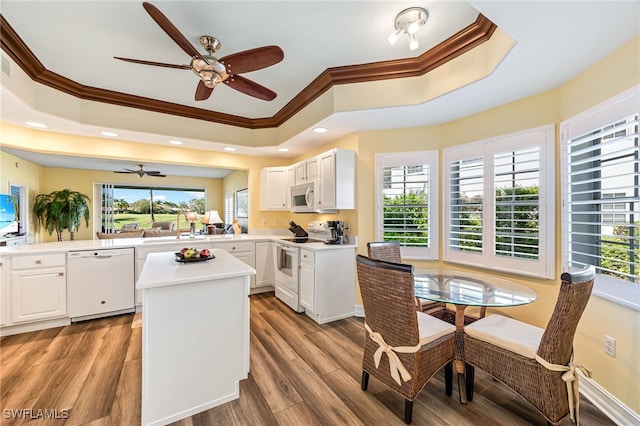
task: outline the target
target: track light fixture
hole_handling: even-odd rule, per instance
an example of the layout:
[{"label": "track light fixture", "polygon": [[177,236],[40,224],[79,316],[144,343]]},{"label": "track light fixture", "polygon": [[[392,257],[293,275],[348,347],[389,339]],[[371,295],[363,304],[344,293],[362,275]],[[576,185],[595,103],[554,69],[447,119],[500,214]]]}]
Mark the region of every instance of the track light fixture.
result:
[{"label": "track light fixture", "polygon": [[394,45],[404,34],[408,35],[410,40],[409,45],[410,50],[416,50],[419,46],[416,34],[424,28],[429,15],[427,10],[420,7],[412,7],[402,10],[396,17],[394,23],[395,30],[388,38],[389,44]]}]

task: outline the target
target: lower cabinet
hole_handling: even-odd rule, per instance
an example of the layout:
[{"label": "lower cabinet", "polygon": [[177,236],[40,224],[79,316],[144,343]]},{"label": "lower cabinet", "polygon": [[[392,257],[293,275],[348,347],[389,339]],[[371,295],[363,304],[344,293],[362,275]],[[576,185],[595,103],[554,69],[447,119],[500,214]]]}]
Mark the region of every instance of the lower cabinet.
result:
[{"label": "lower cabinet", "polygon": [[252,288],[258,288],[273,287],[275,283],[275,269],[273,243],[269,241],[267,242],[255,242],[255,267],[256,271],[255,284]]},{"label": "lower cabinet", "polygon": [[66,258],[64,253],[59,254],[52,254],[15,257],[11,258],[10,282],[11,300],[11,322],[16,323],[41,320],[67,316],[66,291]]},{"label": "lower cabinet", "polygon": [[321,324],[353,316],[355,312],[355,247],[351,248],[320,250],[315,251],[303,249],[300,250],[300,269],[299,280],[300,302],[306,314],[317,322]]},{"label": "lower cabinet", "polygon": [[10,324],[9,312],[10,314],[10,305],[8,285],[9,285],[8,280],[5,274],[6,270],[6,259],[0,257],[0,327]]},{"label": "lower cabinet", "polygon": [[[234,256],[255,269],[256,268],[255,245],[254,241],[234,241],[232,242],[214,242],[214,248],[223,249]],[[256,276],[252,275],[250,278],[250,288],[253,289],[256,285]]]}]

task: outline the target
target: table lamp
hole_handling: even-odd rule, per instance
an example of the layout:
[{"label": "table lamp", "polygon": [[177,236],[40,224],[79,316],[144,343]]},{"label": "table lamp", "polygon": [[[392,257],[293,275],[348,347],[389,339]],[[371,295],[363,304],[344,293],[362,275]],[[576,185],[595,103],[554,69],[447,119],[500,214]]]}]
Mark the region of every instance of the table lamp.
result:
[{"label": "table lamp", "polygon": [[190,223],[190,235],[189,233],[190,238],[194,238],[195,236],[195,221],[199,220],[198,219],[198,216],[196,212],[190,211],[185,214],[186,218]]},{"label": "table lamp", "polygon": [[223,222],[219,215],[218,211],[214,210],[206,211],[201,221],[205,225],[207,229],[207,234],[214,234],[215,224],[222,224]]}]

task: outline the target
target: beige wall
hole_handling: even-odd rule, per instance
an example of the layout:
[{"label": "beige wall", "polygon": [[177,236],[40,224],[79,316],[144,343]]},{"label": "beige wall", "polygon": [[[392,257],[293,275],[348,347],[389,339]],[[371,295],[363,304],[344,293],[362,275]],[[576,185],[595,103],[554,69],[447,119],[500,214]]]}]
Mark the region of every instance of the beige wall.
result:
[{"label": "beige wall", "polygon": [[[640,37],[636,37],[613,53],[561,87],[453,122],[438,126],[359,133],[345,137],[306,155],[305,158],[334,147],[357,150],[357,211],[341,211],[339,215],[302,215],[285,212],[259,212],[259,169],[263,167],[288,165],[303,158],[288,163],[279,160],[222,154],[191,150],[160,149],[142,144],[134,144],[127,150],[127,144],[118,142],[111,150],[103,149],[105,156],[120,157],[131,151],[138,157],[151,161],[182,162],[246,170],[250,195],[250,229],[263,228],[287,228],[286,223],[292,219],[302,224],[315,219],[339,219],[347,221],[352,227],[351,233],[359,236],[359,253],[366,253],[366,242],[374,239],[374,155],[378,152],[389,152],[439,149],[552,123],[558,124],[562,121],[640,83]],[[594,380],[607,391],[636,413],[640,412],[640,313],[611,303],[593,296],[580,323],[575,339],[576,361],[592,370]],[[502,310],[504,314],[544,327],[554,305],[558,290],[558,281],[508,276],[532,288],[538,293],[538,299],[530,305]],[[1,142],[21,143],[32,149],[35,143],[43,151],[60,149],[64,153],[83,152],[76,138],[10,128],[12,137],[7,138],[4,131]],[[43,175],[35,184],[44,193],[52,186],[46,180],[61,184],[99,180],[95,172],[69,170],[63,171],[43,170]],[[603,353],[604,333],[617,339],[617,353],[614,359]],[[2,160],[2,185],[18,174],[4,170],[6,162],[10,168],[14,159],[0,153]],[[561,235],[558,231],[556,242],[556,271],[561,269]],[[559,138],[557,136],[556,169],[559,177]],[[560,227],[561,219],[560,202],[557,202],[556,222]],[[230,181],[220,185],[221,195],[233,185]],[[556,200],[560,200],[560,185],[558,180]],[[427,262],[416,262],[416,266],[423,266]]]}]

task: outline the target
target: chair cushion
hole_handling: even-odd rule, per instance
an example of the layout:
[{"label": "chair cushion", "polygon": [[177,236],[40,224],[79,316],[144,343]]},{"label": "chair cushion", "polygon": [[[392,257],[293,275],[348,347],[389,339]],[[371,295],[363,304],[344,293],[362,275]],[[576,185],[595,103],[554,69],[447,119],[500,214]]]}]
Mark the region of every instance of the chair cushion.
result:
[{"label": "chair cushion", "polygon": [[513,319],[498,314],[494,314],[484,318],[480,319],[464,328],[465,333],[470,336],[516,353],[527,358],[535,358],[544,329]]},{"label": "chair cushion", "polygon": [[417,316],[420,340],[420,344],[424,345],[436,340],[441,337],[451,333],[455,332],[455,326],[430,315],[417,311]]}]

